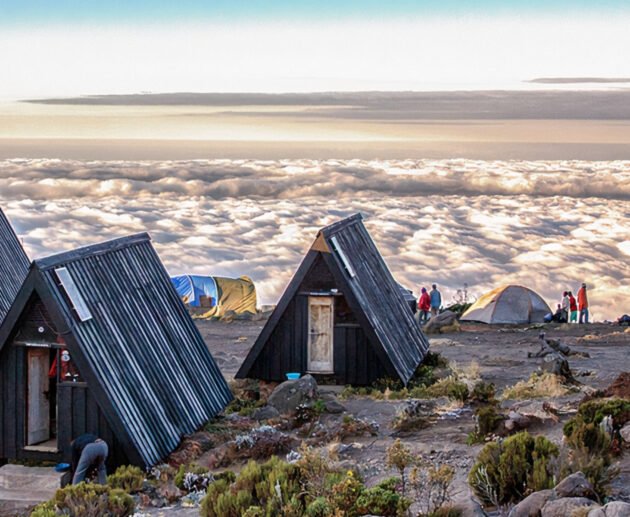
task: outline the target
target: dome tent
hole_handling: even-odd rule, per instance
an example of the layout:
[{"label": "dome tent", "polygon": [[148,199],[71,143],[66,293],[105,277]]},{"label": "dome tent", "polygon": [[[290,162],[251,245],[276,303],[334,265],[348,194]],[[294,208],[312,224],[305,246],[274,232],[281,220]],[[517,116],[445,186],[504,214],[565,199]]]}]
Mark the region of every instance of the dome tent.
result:
[{"label": "dome tent", "polygon": [[517,285],[507,285],[496,288],[480,297],[461,317],[461,321],[472,321],[490,324],[507,324],[540,323],[544,322],[544,316],[552,311],[543,298],[531,289]]}]

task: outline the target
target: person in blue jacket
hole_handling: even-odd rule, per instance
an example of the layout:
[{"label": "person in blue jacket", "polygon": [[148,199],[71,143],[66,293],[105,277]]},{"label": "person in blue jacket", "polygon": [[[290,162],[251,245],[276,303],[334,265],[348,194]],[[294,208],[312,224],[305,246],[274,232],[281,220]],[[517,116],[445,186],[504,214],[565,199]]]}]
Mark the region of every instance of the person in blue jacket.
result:
[{"label": "person in blue jacket", "polygon": [[433,284],[430,293],[431,317],[437,316],[442,303],[441,298],[441,293],[437,289],[436,284]]}]

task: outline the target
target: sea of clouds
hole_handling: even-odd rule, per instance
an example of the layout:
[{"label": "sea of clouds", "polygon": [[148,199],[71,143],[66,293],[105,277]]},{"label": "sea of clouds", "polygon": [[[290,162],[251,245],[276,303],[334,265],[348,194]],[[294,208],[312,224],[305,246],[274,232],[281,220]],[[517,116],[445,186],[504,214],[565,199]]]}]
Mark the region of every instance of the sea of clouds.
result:
[{"label": "sea of clouds", "polygon": [[630,161],[598,162],[572,161],[479,161],[463,160],[272,160],[119,161],[0,160],[0,205],[11,219],[30,256],[36,257],[140,231],[149,231],[159,253],[170,273],[193,273],[232,276],[248,275],[257,282],[260,303],[275,303],[320,227],[356,212],[363,213],[367,227],[397,280],[418,292],[420,286],[438,282],[448,302],[465,283],[474,297],[499,284],[520,283],[538,290],[554,307],[564,289],[576,290],[583,280],[590,286],[594,319],[615,318],[630,311]]}]

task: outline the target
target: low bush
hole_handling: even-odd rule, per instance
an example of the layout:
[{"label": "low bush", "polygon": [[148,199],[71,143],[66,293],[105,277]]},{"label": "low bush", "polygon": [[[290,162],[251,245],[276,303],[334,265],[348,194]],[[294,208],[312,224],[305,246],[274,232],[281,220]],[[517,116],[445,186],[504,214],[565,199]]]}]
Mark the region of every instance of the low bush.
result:
[{"label": "low bush", "polygon": [[474,431],[468,435],[467,444],[470,445],[483,442],[487,436],[491,434],[496,430],[503,419],[502,415],[498,413],[494,405],[487,405],[479,407],[475,411],[475,417],[476,427]]},{"label": "low bush", "polygon": [[37,517],[51,517],[55,516],[78,517],[101,517],[105,516],[116,517],[126,517],[134,514],[135,504],[133,498],[122,490],[103,485],[83,483],[75,485],[69,485],[57,491],[53,500],[37,506],[31,515]]},{"label": "low bush", "polygon": [[180,465],[177,473],[174,479],[174,483],[179,489],[189,493],[192,492],[198,492],[206,490],[209,484],[214,481],[214,476],[210,473],[208,468],[200,466],[196,464],[190,464],[188,465]]},{"label": "low bush", "polygon": [[495,385],[492,383],[487,383],[482,381],[478,381],[474,386],[472,392],[470,396],[470,401],[474,403],[481,404],[496,404],[497,402],[495,398]]},{"label": "low bush", "polygon": [[553,472],[555,459],[559,453],[558,447],[543,436],[533,437],[526,432],[520,432],[506,439],[501,443],[489,443],[480,452],[475,463],[468,476],[469,484],[477,496],[486,504],[500,505],[520,501],[528,492],[552,488],[555,484]]},{"label": "low bush", "polygon": [[575,390],[575,388],[567,386],[562,382],[562,378],[551,373],[546,372],[541,374],[533,373],[527,381],[519,381],[514,386],[506,388],[502,394],[502,399],[527,399],[551,397],[562,397]]},{"label": "low bush", "polygon": [[144,472],[139,467],[133,466],[121,466],[112,474],[107,477],[107,482],[110,487],[120,489],[130,494],[138,492],[142,489],[145,477]]},{"label": "low bush", "polygon": [[275,457],[262,464],[250,461],[233,481],[218,478],[208,486],[207,493],[201,504],[201,515],[208,517],[240,517],[244,515],[256,517],[269,517],[280,515],[287,517],[299,516],[320,517],[335,515],[350,517],[367,514],[377,514],[387,516],[403,515],[409,505],[396,491],[388,481],[367,490],[360,478],[352,471],[343,472],[333,466],[321,455],[302,446],[298,455],[300,459],[291,464]]},{"label": "low bush", "polygon": [[447,396],[452,399],[464,402],[468,399],[469,393],[467,385],[459,380],[454,376],[449,377],[438,381],[427,389],[428,394],[433,397]]}]

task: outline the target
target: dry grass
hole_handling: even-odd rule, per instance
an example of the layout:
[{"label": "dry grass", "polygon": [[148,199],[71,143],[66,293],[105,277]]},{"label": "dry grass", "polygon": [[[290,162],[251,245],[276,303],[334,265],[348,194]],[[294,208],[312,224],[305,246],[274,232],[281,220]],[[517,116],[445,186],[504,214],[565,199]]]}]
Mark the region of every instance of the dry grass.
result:
[{"label": "dry grass", "polygon": [[502,394],[502,399],[526,399],[552,397],[561,397],[570,393],[573,389],[561,383],[561,378],[550,373],[537,374],[533,373],[527,381],[519,381],[514,386],[506,388]]}]

